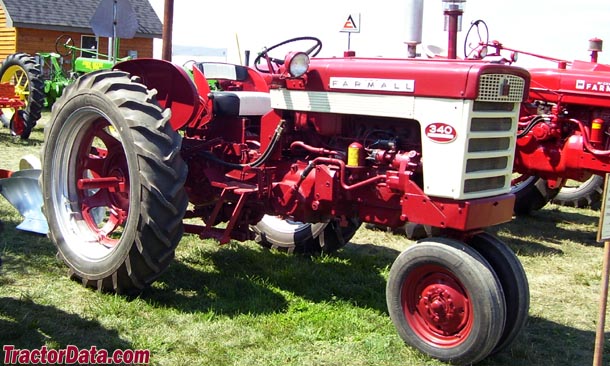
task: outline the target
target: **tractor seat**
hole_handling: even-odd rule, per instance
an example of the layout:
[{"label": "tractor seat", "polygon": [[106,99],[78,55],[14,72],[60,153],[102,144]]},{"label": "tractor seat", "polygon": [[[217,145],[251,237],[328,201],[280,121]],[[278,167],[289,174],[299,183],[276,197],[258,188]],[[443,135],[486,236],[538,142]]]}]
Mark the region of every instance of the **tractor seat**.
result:
[{"label": "tractor seat", "polygon": [[229,92],[220,91],[216,92],[212,92],[210,96],[213,101],[213,111],[216,116],[262,116],[271,110],[270,99],[269,93],[264,92],[246,91],[241,91]]},{"label": "tractor seat", "polygon": [[[261,116],[271,110],[269,94],[265,92],[247,91],[212,91],[210,96],[213,100],[213,110],[215,115],[220,116]],[[243,66],[225,63],[213,62],[200,62],[195,64],[198,69],[203,73],[208,80],[218,79],[223,80],[245,81],[250,77],[248,73],[248,68]]]},{"label": "tractor seat", "polygon": [[199,62],[195,63],[196,67],[209,79],[225,79],[230,80],[243,81],[248,78],[248,72],[246,67],[239,65],[230,64],[226,63],[214,62]]}]

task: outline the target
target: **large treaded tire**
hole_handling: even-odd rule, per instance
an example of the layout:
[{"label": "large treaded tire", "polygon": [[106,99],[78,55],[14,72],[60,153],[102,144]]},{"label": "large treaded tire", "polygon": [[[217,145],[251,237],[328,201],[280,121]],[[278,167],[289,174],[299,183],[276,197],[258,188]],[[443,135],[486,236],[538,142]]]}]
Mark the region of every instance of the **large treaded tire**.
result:
[{"label": "large treaded tire", "polygon": [[[28,54],[24,53],[16,53],[10,55],[5,59],[0,67],[0,82],[5,83],[10,83],[14,85],[17,93],[26,104],[25,111],[25,124],[23,132],[20,135],[22,139],[28,139],[32,130],[41,116],[41,113],[44,106],[44,87],[40,65],[36,62],[35,58]],[[26,76],[25,80],[21,76]]]},{"label": "large treaded tire", "polygon": [[512,186],[511,191],[516,196],[514,208],[514,213],[519,216],[522,215],[528,215],[533,211],[540,210],[558,194],[559,189],[553,189],[549,188],[546,180],[540,178],[535,176],[529,176],[518,184]]},{"label": "large treaded tire", "polygon": [[605,178],[602,176],[596,175],[592,175],[589,179],[576,186],[566,186],[562,187],[558,194],[552,201],[553,203],[565,206],[580,208],[586,208],[588,207],[594,210],[600,210]]},{"label": "large treaded tire", "polygon": [[354,235],[362,223],[356,219],[348,219],[346,227],[341,227],[339,220],[332,220],[328,223],[307,223],[295,222],[269,215],[265,215],[256,225],[252,226],[252,230],[256,233],[256,237],[255,241],[264,247],[281,250],[291,253],[309,254],[326,253],[332,253],[343,247]]},{"label": "large treaded tire", "polygon": [[[86,286],[117,293],[137,293],[151,283],[168,267],[183,233],[182,220],[189,200],[183,188],[187,175],[187,167],[180,155],[181,137],[169,124],[170,112],[159,107],[155,97],[156,91],[151,91],[123,71],[101,71],[84,75],[66,89],[63,97],[54,105],[51,119],[45,129],[45,143],[43,147],[43,173],[41,179],[44,203],[44,211],[49,223],[49,235],[74,278],[79,280]],[[123,182],[105,189],[104,182],[114,178]]]}]

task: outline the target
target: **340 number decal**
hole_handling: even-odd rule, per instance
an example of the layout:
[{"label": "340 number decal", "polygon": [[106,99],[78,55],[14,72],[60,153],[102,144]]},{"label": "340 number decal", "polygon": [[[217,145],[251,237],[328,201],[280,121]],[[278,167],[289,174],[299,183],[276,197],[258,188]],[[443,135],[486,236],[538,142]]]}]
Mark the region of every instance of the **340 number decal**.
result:
[{"label": "340 number decal", "polygon": [[426,136],[433,141],[441,143],[446,143],[454,141],[457,137],[457,134],[455,128],[447,124],[443,123],[433,123],[426,126],[425,131]]}]

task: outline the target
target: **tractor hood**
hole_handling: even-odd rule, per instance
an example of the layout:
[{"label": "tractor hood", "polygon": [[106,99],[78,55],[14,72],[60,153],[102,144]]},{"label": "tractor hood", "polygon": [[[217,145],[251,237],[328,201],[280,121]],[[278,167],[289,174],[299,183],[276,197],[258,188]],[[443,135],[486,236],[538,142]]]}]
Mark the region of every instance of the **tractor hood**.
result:
[{"label": "tractor hood", "polygon": [[527,70],[518,67],[478,62],[454,60],[357,58],[315,58],[311,60],[306,82],[302,87],[296,84],[295,89],[305,89],[309,91],[342,92],[377,94],[409,95],[413,96],[470,99],[476,99],[478,95],[479,81],[481,74],[511,74],[521,77],[527,82],[530,78]]},{"label": "tractor hood", "polygon": [[599,64],[595,63],[580,61],[574,61],[569,69],[549,68],[542,68],[530,69],[531,78],[531,94],[537,99],[542,99],[551,102],[559,102],[575,104],[584,104],[592,106],[606,107],[610,107],[610,65]]}]

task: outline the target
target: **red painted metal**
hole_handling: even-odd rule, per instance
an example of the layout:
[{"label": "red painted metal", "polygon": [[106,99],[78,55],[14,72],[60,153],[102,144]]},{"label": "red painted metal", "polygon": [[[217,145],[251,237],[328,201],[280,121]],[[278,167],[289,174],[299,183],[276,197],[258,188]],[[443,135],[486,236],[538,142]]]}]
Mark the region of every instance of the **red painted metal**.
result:
[{"label": "red painted metal", "polygon": [[[77,166],[76,177],[82,177],[77,181],[78,195],[78,205],[80,213],[87,224],[96,234],[103,244],[110,247],[118,244],[118,240],[112,235],[126,222],[129,209],[129,183],[126,157],[122,146],[108,130],[110,126],[109,122],[99,118],[87,128],[86,133],[80,141],[80,145],[73,148],[80,150],[78,155],[82,157]],[[99,214],[101,209],[105,217],[100,220]],[[101,141],[105,144],[104,148],[99,147]]]},{"label": "red painted metal", "polygon": [[[184,217],[202,219],[202,225],[189,222],[184,230],[205,237],[213,237],[222,241],[251,239],[250,225],[256,224],[265,213],[303,222],[323,222],[335,218],[357,218],[363,221],[395,227],[411,221],[464,232],[476,232],[485,227],[508,221],[512,218],[513,195],[459,201],[429,197],[422,188],[421,128],[415,120],[295,110],[271,109],[263,115],[247,116],[233,115],[234,103],[245,102],[239,98],[240,91],[269,93],[271,89],[352,95],[367,94],[442,98],[452,100],[477,99],[480,77],[485,74],[508,73],[530,80],[524,69],[470,61],[358,58],[351,55],[344,58],[311,58],[308,72],[300,78],[287,77],[284,66],[278,65],[276,74],[260,73],[246,66],[219,64],[213,66],[235,71],[235,79],[213,79],[224,94],[209,86],[206,64],[193,64],[192,79],[183,70],[164,61],[152,60],[136,60],[118,64],[116,68],[139,76],[145,85],[157,89],[160,104],[172,110],[171,125],[184,131],[182,154],[189,167],[189,175],[185,187],[193,207]],[[108,173],[93,177],[84,176],[79,183],[82,187],[121,191],[122,178]],[[441,121],[434,125],[452,140],[458,136]],[[349,84],[355,80],[379,83],[373,90]],[[348,161],[349,148],[356,158]],[[228,223],[224,229],[215,226],[222,222]]]},{"label": "red painted metal", "polygon": [[0,179],[3,178],[9,178],[12,174],[13,172],[8,170],[2,169],[0,169]]},{"label": "red painted metal", "polygon": [[[601,49],[601,40],[595,38],[591,40],[591,61],[568,61],[507,47],[495,40],[488,44],[481,43],[480,46],[489,48],[488,56],[498,57],[505,51],[517,52],[546,60],[555,64],[550,67],[530,69],[531,81],[527,106],[522,111],[514,168],[517,173],[537,176],[547,179],[550,186],[567,179],[585,180],[592,174],[604,175],[610,171],[610,65],[597,63],[597,54]],[[539,108],[527,108],[532,106]]]},{"label": "red painted metal", "polygon": [[[407,64],[405,59],[353,58],[332,58],[328,59],[311,59],[311,68],[318,71],[308,76],[308,90],[329,91],[337,91],[342,85],[331,82],[331,77],[338,78],[358,78],[404,80],[413,80],[417,91],[416,95],[423,97],[434,97],[476,99],[478,95],[478,80],[480,75],[504,72],[503,65],[497,65],[482,63],[471,63],[473,61],[433,59],[410,59]],[[399,95],[415,95],[413,92],[390,90],[386,91],[379,91],[378,94]],[[520,69],[514,69],[514,74],[529,80],[527,71]],[[369,91],[353,88],[349,92],[360,93],[371,93]],[[440,84],[439,80],[444,80]]]},{"label": "red painted metal", "polygon": [[157,93],[156,97],[162,107],[171,109],[172,113],[171,124],[176,130],[182,128],[189,122],[196,119],[200,106],[199,95],[194,84],[184,69],[170,62],[152,59],[137,59],[115,65],[115,69],[125,71],[132,75],[141,77],[141,82],[151,88],[156,89]]},{"label": "red painted metal", "polygon": [[410,272],[405,279],[402,289],[401,300],[405,317],[411,328],[419,338],[437,347],[448,348],[458,346],[466,340],[473,329],[473,319],[475,314],[468,291],[454,274],[440,266],[430,264],[421,266]]}]

